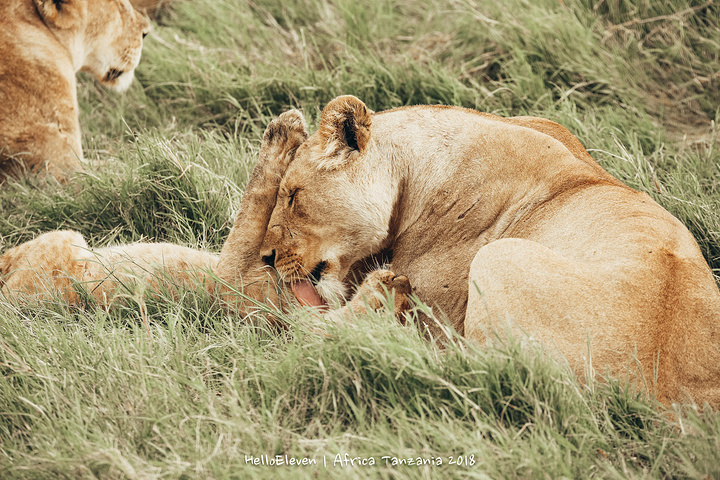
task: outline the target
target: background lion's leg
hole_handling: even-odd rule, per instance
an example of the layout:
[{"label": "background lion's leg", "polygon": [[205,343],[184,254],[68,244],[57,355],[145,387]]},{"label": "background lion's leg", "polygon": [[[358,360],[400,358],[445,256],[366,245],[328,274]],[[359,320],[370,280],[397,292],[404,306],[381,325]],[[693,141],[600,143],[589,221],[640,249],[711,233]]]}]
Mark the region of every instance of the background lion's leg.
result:
[{"label": "background lion's leg", "polygon": [[98,273],[88,286],[93,296],[100,302],[104,304],[110,303],[118,295],[147,289],[151,291],[174,295],[181,289],[192,288],[201,286],[208,290],[214,289],[214,280],[210,272],[217,263],[218,255],[188,247],[167,243],[139,243],[96,249],[92,255],[92,260],[97,266]]},{"label": "background lion's leg", "polygon": [[77,304],[81,300],[78,293],[83,291],[102,305],[110,305],[118,295],[131,293],[135,287],[170,290],[180,287],[188,288],[200,283],[207,285],[212,284],[208,272],[217,263],[217,255],[182,246],[165,243],[139,243],[91,250],[80,233],[73,231],[52,231],[11,249],[0,256],[0,285],[4,294],[10,298],[17,299],[32,297],[36,300],[45,301],[60,296],[69,304]]}]

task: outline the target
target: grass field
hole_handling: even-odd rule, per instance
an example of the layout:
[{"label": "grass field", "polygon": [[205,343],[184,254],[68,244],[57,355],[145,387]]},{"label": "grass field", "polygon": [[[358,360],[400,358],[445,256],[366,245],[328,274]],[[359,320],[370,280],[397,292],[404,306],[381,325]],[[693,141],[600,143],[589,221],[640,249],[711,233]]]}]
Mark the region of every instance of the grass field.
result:
[{"label": "grass field", "polygon": [[[124,96],[109,93],[84,76],[79,90],[85,150],[90,166],[69,185],[43,185],[32,178],[5,185],[0,192],[0,246],[3,250],[51,229],[77,229],[95,246],[139,240],[161,240],[218,251],[227,235],[269,119],[291,107],[301,108],[314,131],[322,106],[338,94],[355,94],[375,110],[420,103],[461,105],[504,115],[538,115],[558,121],[575,133],[604,168],[631,186],[647,192],[691,228],[715,274],[720,273],[720,9],[713,1],[587,0],[417,0],[177,0],[161,12],[147,41],[135,84]],[[664,410],[617,378],[580,385],[565,368],[509,339],[489,350],[455,338],[443,352],[423,339],[413,326],[399,326],[389,315],[375,314],[320,334],[313,320],[296,311],[287,315],[290,330],[280,335],[226,314],[205,293],[189,291],[179,300],[132,297],[113,311],[52,305],[31,308],[0,304],[0,478],[592,478],[720,478],[720,414],[683,405]],[[313,465],[254,465],[264,456],[317,462]],[[393,459],[419,459],[423,465],[393,465]]]}]

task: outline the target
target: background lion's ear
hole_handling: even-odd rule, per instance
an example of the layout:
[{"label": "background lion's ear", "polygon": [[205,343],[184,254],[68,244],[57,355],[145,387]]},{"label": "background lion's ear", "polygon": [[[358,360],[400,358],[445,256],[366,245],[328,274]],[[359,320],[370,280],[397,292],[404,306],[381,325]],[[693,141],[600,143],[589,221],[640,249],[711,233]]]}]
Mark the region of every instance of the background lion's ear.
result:
[{"label": "background lion's ear", "polygon": [[40,16],[46,24],[50,27],[61,29],[69,29],[80,25],[84,16],[86,9],[86,0],[33,0]]},{"label": "background lion's ear", "polygon": [[371,118],[372,111],[368,109],[364,103],[354,96],[348,95],[335,98],[322,111],[318,134],[325,149],[324,157],[321,161],[321,168],[331,169],[340,167],[353,157],[356,152],[362,153],[367,146],[370,138]]}]

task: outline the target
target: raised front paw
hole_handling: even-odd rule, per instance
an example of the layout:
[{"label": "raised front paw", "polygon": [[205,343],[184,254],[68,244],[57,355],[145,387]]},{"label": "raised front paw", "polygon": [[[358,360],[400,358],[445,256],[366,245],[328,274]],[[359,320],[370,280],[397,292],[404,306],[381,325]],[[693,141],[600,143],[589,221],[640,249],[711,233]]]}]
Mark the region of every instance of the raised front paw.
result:
[{"label": "raised front paw", "polygon": [[265,130],[260,153],[256,170],[262,171],[265,181],[278,184],[283,176],[297,149],[308,137],[307,127],[304,117],[300,111],[294,109],[283,113],[272,121]]},{"label": "raised front paw", "polygon": [[356,304],[363,302],[372,309],[376,310],[381,308],[387,293],[394,292],[394,311],[395,315],[399,316],[404,312],[409,310],[411,306],[409,300],[409,296],[412,292],[412,288],[408,278],[404,275],[395,275],[395,273],[389,270],[376,270],[369,273],[358,289],[350,304]]}]

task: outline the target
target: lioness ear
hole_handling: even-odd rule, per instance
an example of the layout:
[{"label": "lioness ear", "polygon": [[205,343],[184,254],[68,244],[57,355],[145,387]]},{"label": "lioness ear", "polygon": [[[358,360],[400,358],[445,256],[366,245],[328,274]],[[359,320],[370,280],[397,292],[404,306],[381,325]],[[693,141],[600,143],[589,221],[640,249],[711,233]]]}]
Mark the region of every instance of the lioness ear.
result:
[{"label": "lioness ear", "polygon": [[351,95],[337,97],[331,101],[322,112],[318,134],[324,147],[324,154],[319,160],[319,169],[334,169],[343,166],[358,153],[362,153],[367,146],[370,138],[370,130],[372,122],[371,112],[363,102]]},{"label": "lioness ear", "polygon": [[87,6],[86,1],[80,0],[33,0],[40,16],[46,24],[50,27],[61,29],[69,29],[80,25],[85,14]]}]

